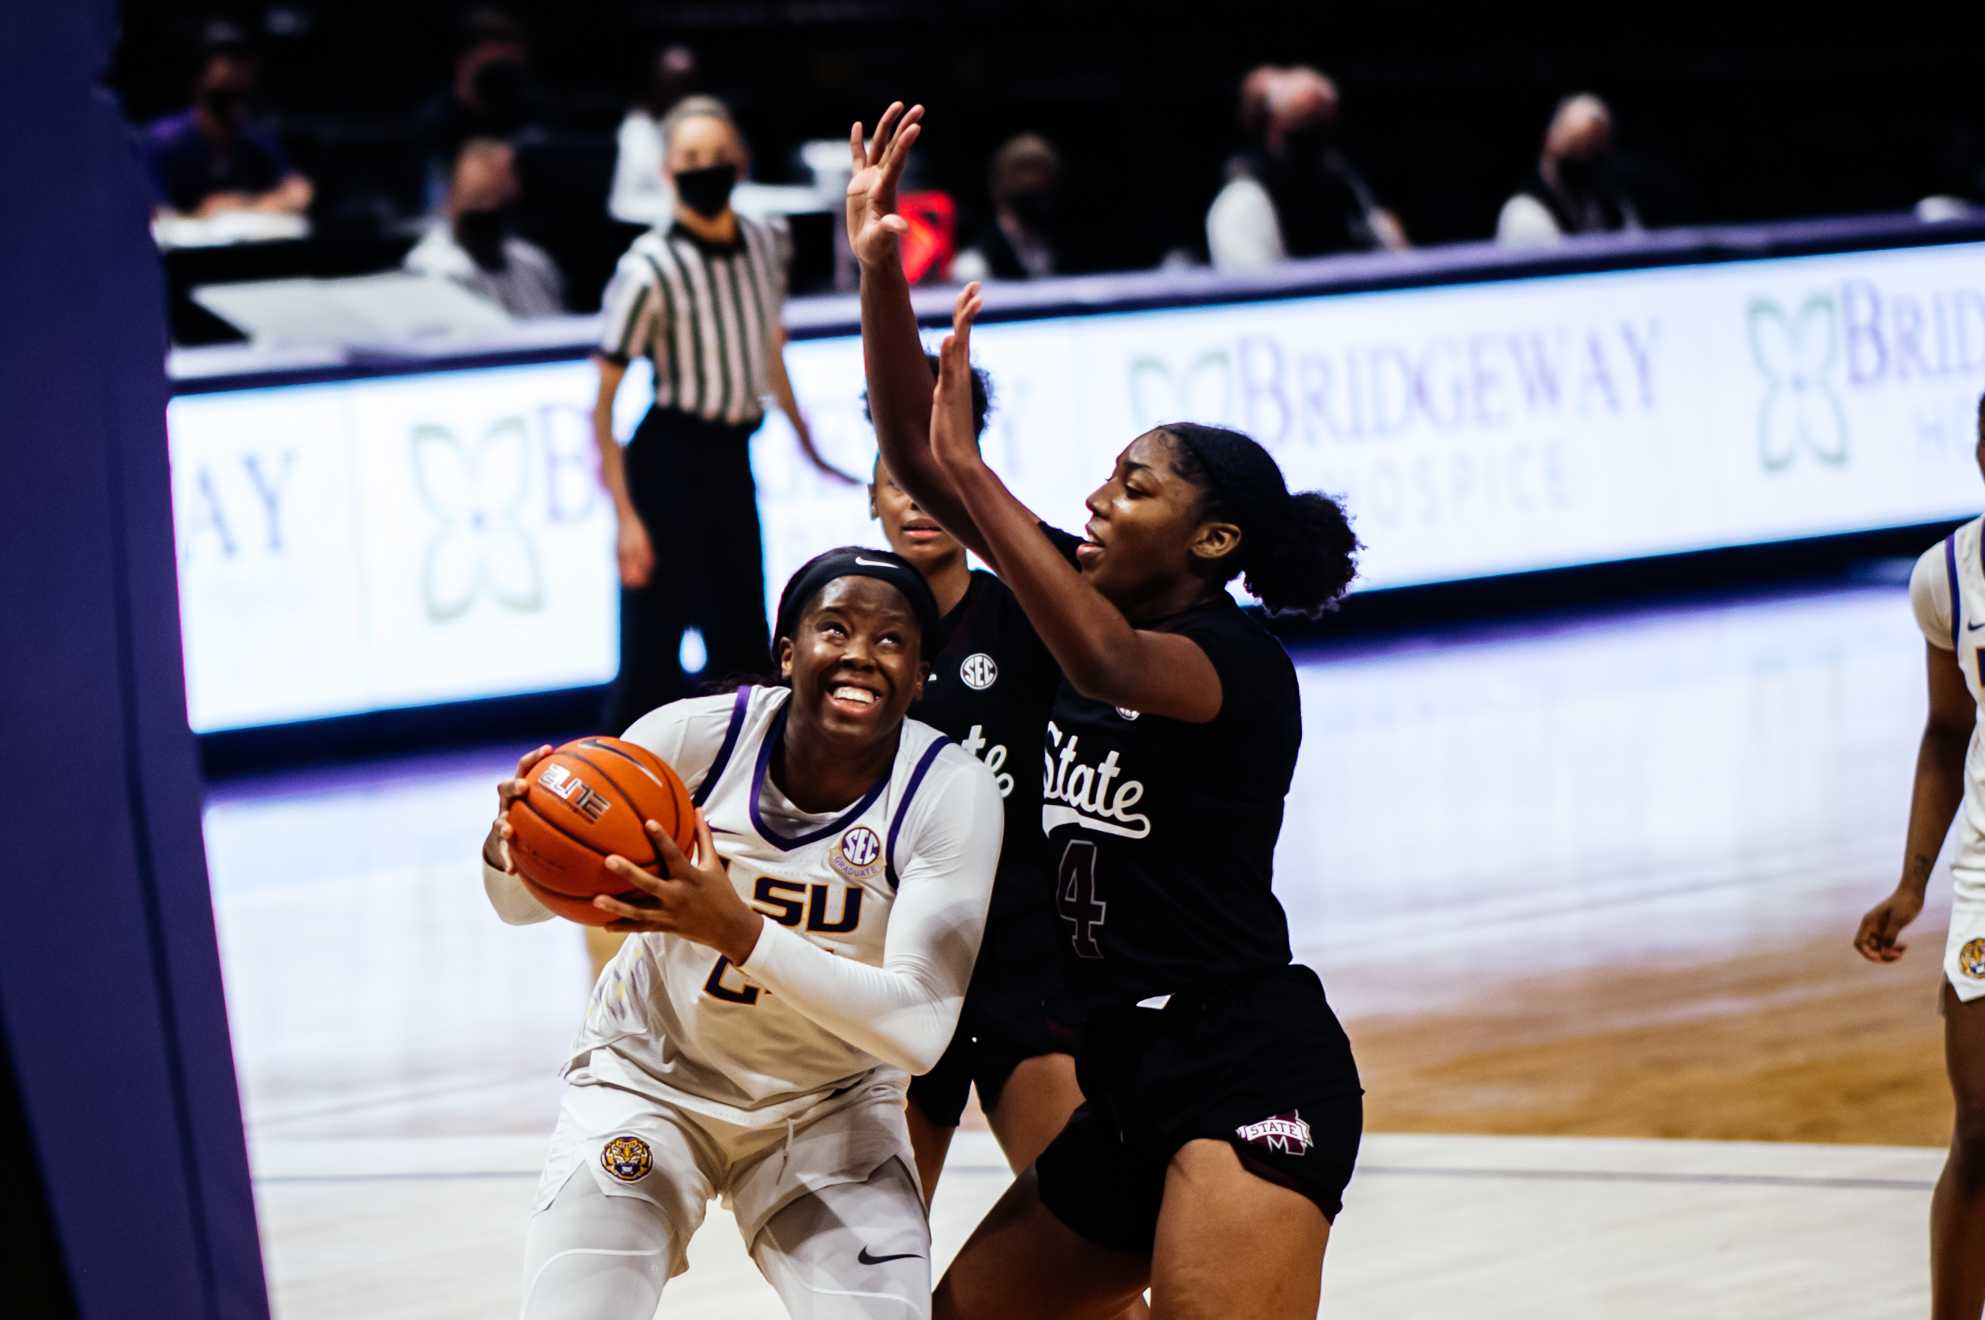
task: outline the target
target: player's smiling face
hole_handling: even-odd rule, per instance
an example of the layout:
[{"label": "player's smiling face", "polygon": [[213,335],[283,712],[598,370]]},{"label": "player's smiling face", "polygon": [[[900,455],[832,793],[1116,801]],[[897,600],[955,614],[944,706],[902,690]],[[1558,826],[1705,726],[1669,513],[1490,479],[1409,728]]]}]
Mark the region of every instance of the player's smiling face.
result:
[{"label": "player's smiling face", "polygon": [[921,690],[924,673],[918,620],[899,589],[876,578],[849,576],[828,583],[800,615],[793,637],[780,639],[782,674],[792,683],[794,708],[828,735],[862,743],[893,734]]},{"label": "player's smiling face", "polygon": [[890,548],[913,564],[925,575],[964,554],[962,545],[943,530],[931,516],[919,508],[911,497],[897,485],[885,465],[878,458],[870,487],[872,514],[879,520]]},{"label": "player's smiling face", "polygon": [[1175,471],[1171,450],[1176,441],[1160,429],[1139,436],[1119,455],[1110,478],[1084,502],[1090,514],[1076,558],[1083,575],[1110,601],[1136,618],[1140,604],[1174,591],[1182,579],[1195,576],[1193,546],[1204,537],[1201,487]]}]

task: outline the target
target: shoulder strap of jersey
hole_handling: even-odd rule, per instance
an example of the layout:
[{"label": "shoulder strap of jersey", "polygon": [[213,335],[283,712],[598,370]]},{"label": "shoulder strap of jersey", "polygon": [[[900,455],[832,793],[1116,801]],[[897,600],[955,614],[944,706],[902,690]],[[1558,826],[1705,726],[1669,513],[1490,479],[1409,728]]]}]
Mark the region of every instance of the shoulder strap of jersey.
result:
[{"label": "shoulder strap of jersey", "polygon": [[918,789],[934,761],[952,741],[939,735],[922,754],[910,777],[900,801],[896,803],[888,831],[885,852],[885,875],[892,892],[899,888],[899,878],[894,862],[896,843],[901,826]]},{"label": "shoulder strap of jersey", "polygon": [[692,804],[700,809],[713,792],[732,756],[740,736],[748,712],[753,686],[745,685],[737,690],[725,736],[712,763],[698,788],[692,796]]},{"label": "shoulder strap of jersey", "polygon": [[1960,622],[1962,611],[1960,585],[1956,553],[1956,531],[1947,536],[1945,543],[1945,554],[1950,602],[1951,643],[1953,655],[1957,656],[1961,639]]}]

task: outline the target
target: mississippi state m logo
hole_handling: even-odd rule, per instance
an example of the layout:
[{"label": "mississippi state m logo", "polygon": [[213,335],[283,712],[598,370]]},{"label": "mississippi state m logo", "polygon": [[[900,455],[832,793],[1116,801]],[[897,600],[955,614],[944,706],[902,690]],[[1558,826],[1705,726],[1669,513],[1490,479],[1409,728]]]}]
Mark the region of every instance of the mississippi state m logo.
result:
[{"label": "mississippi state m logo", "polygon": [[1298,1110],[1274,1116],[1236,1128],[1237,1135],[1244,1141],[1278,1153],[1300,1156],[1306,1154],[1312,1145],[1310,1126],[1301,1118]]}]

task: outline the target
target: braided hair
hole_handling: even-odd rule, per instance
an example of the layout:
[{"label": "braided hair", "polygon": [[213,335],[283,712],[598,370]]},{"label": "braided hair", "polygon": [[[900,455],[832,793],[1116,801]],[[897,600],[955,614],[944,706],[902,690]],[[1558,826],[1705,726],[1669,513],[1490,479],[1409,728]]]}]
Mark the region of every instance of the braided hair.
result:
[{"label": "braided hair", "polygon": [[1203,489],[1202,516],[1234,523],[1242,532],[1239,548],[1209,563],[1209,572],[1220,584],[1242,574],[1245,587],[1272,612],[1315,616],[1335,607],[1356,575],[1356,554],[1362,547],[1339,500],[1318,492],[1290,492],[1278,464],[1259,443],[1238,431],[1179,421],[1155,428],[1173,439],[1173,471]]}]

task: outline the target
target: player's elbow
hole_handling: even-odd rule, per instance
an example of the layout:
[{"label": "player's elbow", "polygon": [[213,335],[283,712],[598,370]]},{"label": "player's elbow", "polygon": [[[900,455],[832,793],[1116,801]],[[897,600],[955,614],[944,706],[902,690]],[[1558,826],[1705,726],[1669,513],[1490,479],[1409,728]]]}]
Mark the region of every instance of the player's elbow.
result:
[{"label": "player's elbow", "polygon": [[1940,711],[1933,707],[1927,715],[1924,733],[1924,739],[1946,750],[1954,746],[1961,751],[1967,746],[1977,725],[1977,714],[1974,707],[1961,711]]},{"label": "player's elbow", "polygon": [[942,1057],[947,1044],[919,1041],[912,1043],[905,1043],[896,1059],[887,1061],[913,1076],[921,1076],[931,1071]]}]

